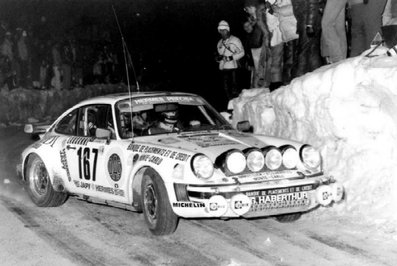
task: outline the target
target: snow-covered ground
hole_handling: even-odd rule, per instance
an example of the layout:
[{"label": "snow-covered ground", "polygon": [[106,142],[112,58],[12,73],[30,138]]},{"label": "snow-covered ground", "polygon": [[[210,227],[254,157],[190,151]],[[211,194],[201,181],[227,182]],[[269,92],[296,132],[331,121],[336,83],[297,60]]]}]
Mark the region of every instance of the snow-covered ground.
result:
[{"label": "snow-covered ground", "polygon": [[346,191],[346,201],[325,211],[341,214],[357,214],[366,220],[397,233],[397,57],[386,57],[386,48],[381,47],[370,57],[361,56],[348,59],[336,64],[328,65],[294,80],[290,84],[270,93],[263,89],[244,90],[240,96],[232,101],[233,110],[233,123],[247,119],[254,127],[254,133],[270,135],[302,141],[313,145],[320,149],[323,156],[325,172],[333,176],[344,184]]}]

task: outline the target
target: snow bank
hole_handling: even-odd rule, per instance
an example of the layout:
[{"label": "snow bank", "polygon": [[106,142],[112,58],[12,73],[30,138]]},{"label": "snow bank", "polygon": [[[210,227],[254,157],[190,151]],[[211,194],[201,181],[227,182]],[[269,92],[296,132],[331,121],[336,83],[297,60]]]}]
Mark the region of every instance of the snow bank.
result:
[{"label": "snow bank", "polygon": [[372,57],[355,57],[336,64],[325,66],[313,72],[292,81],[292,83],[277,90],[272,93],[268,93],[262,89],[245,90],[240,96],[232,101],[233,109],[233,123],[243,120],[249,120],[254,127],[255,133],[288,138],[312,144],[320,149],[324,159],[324,168],[326,173],[332,175],[344,184],[347,193],[346,202],[325,211],[337,212],[342,215],[350,213],[362,215],[378,224],[385,224],[397,227],[397,57],[378,56]]}]

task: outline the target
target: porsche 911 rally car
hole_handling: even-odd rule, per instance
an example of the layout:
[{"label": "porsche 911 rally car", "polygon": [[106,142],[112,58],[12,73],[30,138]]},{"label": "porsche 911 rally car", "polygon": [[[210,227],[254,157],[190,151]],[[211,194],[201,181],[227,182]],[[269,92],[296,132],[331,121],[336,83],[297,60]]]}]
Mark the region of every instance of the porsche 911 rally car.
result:
[{"label": "porsche 911 rally car", "polygon": [[[153,234],[161,235],[173,233],[177,226],[179,217],[191,218],[274,217],[281,221],[292,221],[298,219],[302,213],[321,205],[326,206],[342,200],[344,192],[343,186],[322,172],[322,158],[318,151],[310,145],[236,130],[212,107],[200,96],[186,93],[144,92],[145,93],[107,95],[86,100],[69,109],[44,131],[40,139],[23,151],[19,171],[26,184],[28,193],[35,204],[42,207],[58,206],[64,203],[69,196],[77,196],[86,200],[101,200],[107,204],[125,207],[143,213],[148,227]],[[24,131],[33,132],[37,129],[27,126]]]}]

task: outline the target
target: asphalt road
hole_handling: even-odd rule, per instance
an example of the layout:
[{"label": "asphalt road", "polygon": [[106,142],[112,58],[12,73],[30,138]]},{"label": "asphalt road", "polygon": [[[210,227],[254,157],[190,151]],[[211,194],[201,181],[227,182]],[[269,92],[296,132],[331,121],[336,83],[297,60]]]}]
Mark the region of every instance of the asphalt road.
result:
[{"label": "asphalt road", "polygon": [[17,180],[15,169],[21,150],[31,142],[20,127],[0,128],[0,251],[1,265],[218,265],[222,266],[255,265],[397,265],[397,241],[388,234],[371,225],[366,224],[357,217],[330,215],[327,209],[307,214],[298,221],[289,224],[279,223],[273,219],[234,220],[181,220],[177,230],[173,235],[158,237],[151,235],[147,229],[142,215],[122,209],[89,203],[71,197],[63,206],[55,208],[40,208],[33,205],[22,186]]}]

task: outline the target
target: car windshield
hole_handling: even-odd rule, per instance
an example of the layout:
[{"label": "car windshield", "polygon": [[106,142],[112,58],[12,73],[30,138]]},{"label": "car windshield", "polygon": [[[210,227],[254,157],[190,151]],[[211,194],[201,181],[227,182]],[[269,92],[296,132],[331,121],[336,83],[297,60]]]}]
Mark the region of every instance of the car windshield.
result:
[{"label": "car windshield", "polygon": [[198,96],[163,96],[161,97],[147,97],[128,99],[121,101],[116,104],[116,115],[118,130],[121,138],[129,138],[139,136],[155,135],[176,132],[198,131],[207,130],[217,130],[232,129],[231,125],[212,107]]}]

